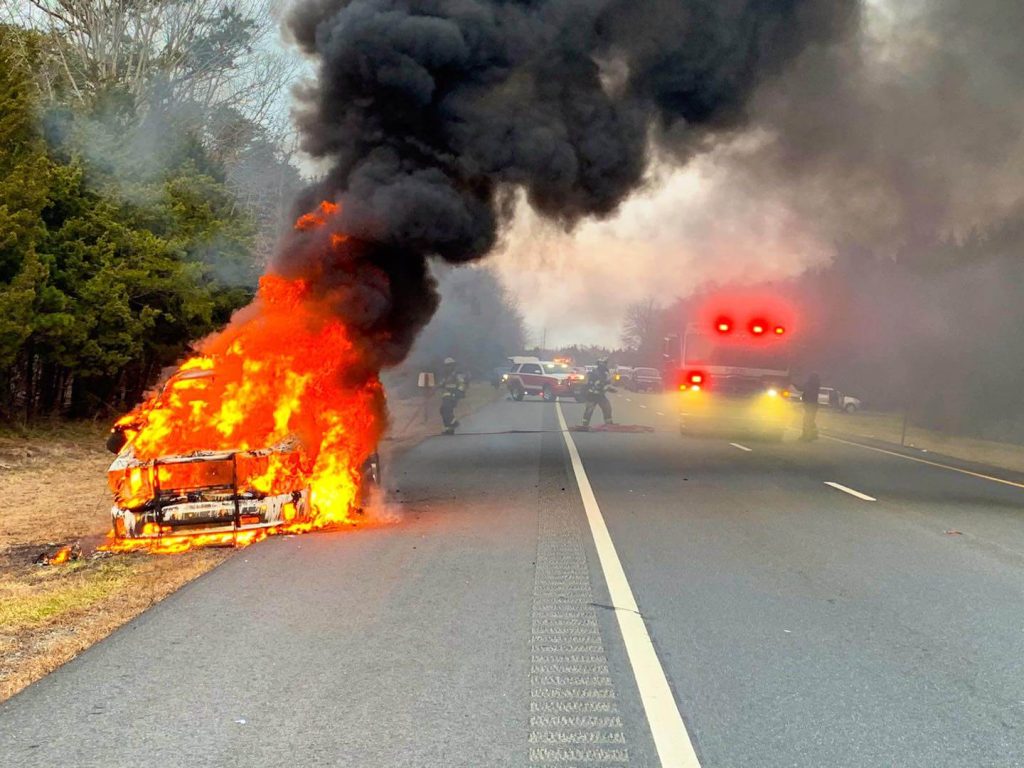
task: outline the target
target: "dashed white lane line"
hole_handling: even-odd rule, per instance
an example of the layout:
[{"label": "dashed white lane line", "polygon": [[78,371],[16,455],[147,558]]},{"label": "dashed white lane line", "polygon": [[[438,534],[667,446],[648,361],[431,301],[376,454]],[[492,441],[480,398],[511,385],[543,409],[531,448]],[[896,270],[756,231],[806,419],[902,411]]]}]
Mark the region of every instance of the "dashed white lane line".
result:
[{"label": "dashed white lane line", "polygon": [[627,402],[632,402],[631,398],[627,398],[629,397],[625,398]]},{"label": "dashed white lane line", "polygon": [[873,502],[878,500],[877,499],[868,495],[835,482],[827,481],[824,484],[843,492],[865,501],[869,501]]},{"label": "dashed white lane line", "polygon": [[663,416],[666,415],[662,412],[657,412],[655,413],[659,416]]},{"label": "dashed white lane line", "polygon": [[889,450],[825,435],[825,439],[893,456],[923,464],[956,472],[970,476],[1018,488],[1024,489],[1024,484],[948,465],[920,458]]},{"label": "dashed white lane line", "polygon": [[556,410],[603,572],[658,755],[662,768],[701,768],[688,733],[627,579],[574,442],[571,436],[560,405],[556,404]]},{"label": "dashed white lane line", "polygon": [[639,408],[646,409],[647,407],[647,406],[643,404],[640,404]]},{"label": "dashed white lane line", "polygon": [[738,449],[745,452],[752,452],[753,449],[738,443],[733,442],[729,444],[729,445]]}]

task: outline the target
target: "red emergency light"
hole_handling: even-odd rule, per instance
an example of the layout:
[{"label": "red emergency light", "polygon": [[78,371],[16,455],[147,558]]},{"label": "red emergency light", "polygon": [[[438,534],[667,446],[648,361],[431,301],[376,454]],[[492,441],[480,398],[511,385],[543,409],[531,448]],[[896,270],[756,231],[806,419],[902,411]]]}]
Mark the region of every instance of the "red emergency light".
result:
[{"label": "red emergency light", "polygon": [[754,320],[750,326],[750,330],[753,335],[761,335],[765,332],[765,328],[766,324],[762,321]]},{"label": "red emergency light", "polygon": [[786,330],[783,326],[779,325],[774,328],[774,333],[777,335],[783,335],[786,331]]},{"label": "red emergency light", "polygon": [[723,317],[716,320],[716,328],[718,332],[723,334],[728,333],[732,330],[732,326],[731,321],[727,318]]},{"label": "red emergency light", "polygon": [[700,391],[702,386],[706,381],[706,376],[703,372],[697,371],[688,371],[683,374],[681,382],[679,386],[679,391],[691,391],[695,392]]}]

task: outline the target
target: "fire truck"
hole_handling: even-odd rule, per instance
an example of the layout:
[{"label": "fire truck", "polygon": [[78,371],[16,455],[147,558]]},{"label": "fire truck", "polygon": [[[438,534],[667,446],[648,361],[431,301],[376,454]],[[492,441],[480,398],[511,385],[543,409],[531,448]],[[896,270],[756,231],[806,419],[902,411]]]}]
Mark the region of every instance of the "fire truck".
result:
[{"label": "fire truck", "polygon": [[792,351],[794,318],[792,310],[779,300],[756,300],[746,297],[723,300],[721,296],[696,313],[697,319],[688,323],[682,333],[665,336],[666,381],[673,382],[678,394],[680,434],[744,434],[779,440],[792,418],[793,410],[788,401],[790,393],[790,356]]}]

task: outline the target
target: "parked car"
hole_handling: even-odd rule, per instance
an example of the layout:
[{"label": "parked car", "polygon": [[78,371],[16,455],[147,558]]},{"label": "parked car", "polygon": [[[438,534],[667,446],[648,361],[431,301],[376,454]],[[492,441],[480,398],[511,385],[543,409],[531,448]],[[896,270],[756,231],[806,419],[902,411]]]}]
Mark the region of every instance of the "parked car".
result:
[{"label": "parked car", "polygon": [[624,385],[632,373],[633,369],[632,367],[622,366],[616,366],[611,372],[611,380],[613,384],[620,384]]},{"label": "parked car", "polygon": [[543,397],[546,401],[553,402],[560,396],[572,395],[569,365],[547,361],[516,363],[507,377],[507,387],[514,400],[521,401],[527,395]]},{"label": "parked car", "polygon": [[626,389],[633,392],[659,392],[663,390],[663,383],[661,374],[657,369],[642,367],[638,367],[633,369],[624,382]]},{"label": "parked car", "polygon": [[488,376],[489,381],[493,387],[497,388],[506,383],[508,375],[512,371],[512,366],[508,364],[503,365],[492,368]]}]

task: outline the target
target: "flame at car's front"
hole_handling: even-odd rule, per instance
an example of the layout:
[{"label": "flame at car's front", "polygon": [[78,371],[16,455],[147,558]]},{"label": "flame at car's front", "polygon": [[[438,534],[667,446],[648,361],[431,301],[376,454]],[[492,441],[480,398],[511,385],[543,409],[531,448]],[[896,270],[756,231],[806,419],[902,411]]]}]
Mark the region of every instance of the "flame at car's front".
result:
[{"label": "flame at car's front", "polygon": [[[362,466],[375,450],[385,424],[385,397],[377,375],[348,376],[350,369],[365,369],[344,325],[328,305],[344,298],[310,291],[303,280],[267,274],[261,280],[255,301],[237,314],[228,328],[203,342],[200,354],[184,362],[166,387],[117,422],[128,441],[131,461],[121,468],[116,461],[108,476],[117,506],[129,510],[140,507],[164,489],[173,488],[181,498],[190,499],[194,490],[229,486],[249,498],[281,497],[270,526],[255,530],[207,534],[161,542],[162,534],[178,533],[149,520],[138,532],[149,540],[125,538],[121,530],[107,548],[128,549],[145,546],[156,551],[179,551],[193,544],[246,543],[283,530],[299,532],[348,522],[359,497]],[[299,219],[298,228],[319,227],[334,208],[325,202],[317,212]],[[229,451],[229,460],[189,461],[188,456],[208,456]],[[301,521],[296,518],[296,502],[307,507]],[[236,524],[247,512],[236,503]]]}]

